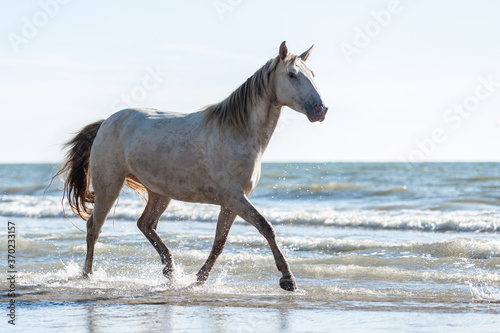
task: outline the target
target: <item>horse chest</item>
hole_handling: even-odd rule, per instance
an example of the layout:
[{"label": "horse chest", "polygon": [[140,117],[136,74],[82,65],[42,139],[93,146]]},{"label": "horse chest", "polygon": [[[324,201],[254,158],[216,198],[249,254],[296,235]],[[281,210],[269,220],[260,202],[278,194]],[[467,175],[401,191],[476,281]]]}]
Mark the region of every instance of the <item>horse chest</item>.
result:
[{"label": "horse chest", "polygon": [[260,178],[261,168],[260,161],[253,160],[246,163],[242,163],[235,169],[233,174],[234,176],[234,182],[238,183],[243,188],[244,192],[248,195],[254,190],[257,185]]}]

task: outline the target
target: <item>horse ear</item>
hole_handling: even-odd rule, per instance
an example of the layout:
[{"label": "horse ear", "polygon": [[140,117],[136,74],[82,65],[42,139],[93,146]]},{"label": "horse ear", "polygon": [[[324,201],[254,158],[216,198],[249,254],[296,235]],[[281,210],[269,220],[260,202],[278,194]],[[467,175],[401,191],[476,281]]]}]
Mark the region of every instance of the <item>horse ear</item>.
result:
[{"label": "horse ear", "polygon": [[299,56],[303,61],[306,61],[310,54],[314,45],[314,43],[310,48]]},{"label": "horse ear", "polygon": [[286,41],[283,41],[280,46],[279,53],[280,59],[283,60],[285,59],[288,54],[288,50],[286,45]]}]

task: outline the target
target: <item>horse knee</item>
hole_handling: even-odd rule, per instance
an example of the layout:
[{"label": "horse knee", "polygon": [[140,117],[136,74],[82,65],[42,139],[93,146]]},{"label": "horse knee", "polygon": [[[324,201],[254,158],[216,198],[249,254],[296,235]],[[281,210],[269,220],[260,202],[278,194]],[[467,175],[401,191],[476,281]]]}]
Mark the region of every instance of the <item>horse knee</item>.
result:
[{"label": "horse knee", "polygon": [[264,236],[267,238],[275,239],[276,237],[276,233],[274,227],[271,225],[272,224],[265,219],[263,217],[259,219],[259,232]]},{"label": "horse knee", "polygon": [[87,238],[86,236],[87,243],[91,244],[95,244],[97,241],[102,230],[102,227],[103,223],[96,223],[91,221],[90,223],[87,223]]},{"label": "horse knee", "polygon": [[87,236],[86,238],[87,244],[92,244],[92,245],[96,243],[100,233],[100,231],[96,233],[94,229],[91,229],[87,231]]},{"label": "horse knee", "polygon": [[146,226],[144,222],[145,221],[138,220],[137,222],[137,226],[140,231],[144,233],[146,230]]},{"label": "horse knee", "polygon": [[94,225],[93,220],[93,212],[90,217],[88,219],[86,223],[87,232],[88,231],[91,229],[92,229],[93,225]]},{"label": "horse knee", "polygon": [[140,220],[137,222],[137,226],[140,231],[145,235],[151,234],[151,232],[155,230],[154,226],[150,223],[146,223],[148,222],[144,220]]}]

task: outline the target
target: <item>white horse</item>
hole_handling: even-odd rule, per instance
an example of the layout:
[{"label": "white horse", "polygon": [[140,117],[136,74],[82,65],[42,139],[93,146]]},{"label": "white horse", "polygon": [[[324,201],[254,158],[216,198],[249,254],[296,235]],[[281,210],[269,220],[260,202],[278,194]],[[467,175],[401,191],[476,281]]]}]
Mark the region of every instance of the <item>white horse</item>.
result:
[{"label": "white horse", "polygon": [[[173,281],[175,268],[172,253],[160,238],[156,230],[159,219],[172,199],[184,201],[219,205],[221,209],[218,219],[213,247],[208,258],[197,274],[197,284],[204,284],[215,262],[225,246],[229,231],[237,214],[255,227],[266,239],[273,253],[278,270],[283,273],[279,285],[286,290],[296,290],[295,279],[286,260],[277,243],[274,228],[258,211],[246,197],[255,189],[260,177],[262,156],[277,124],[284,105],[306,115],[311,122],[324,120],[327,109],[313,81],[314,74],[304,63],[310,55],[312,47],[299,56],[289,53],[284,41],[280,47],[278,56],[270,60],[222,102],[209,106],[198,112],[187,114],[168,112],[151,109],[127,109],[117,112],[107,119],[86,126],[65,146],[68,150],[65,163],[55,176],[67,173],[64,190],[73,211],[87,221],[87,252],[83,274],[87,276],[92,273],[94,247],[107,216],[124,185],[148,196],[145,209],[137,223],[138,227],[158,252],[164,265],[163,274]],[[93,210],[87,205],[93,203]]]}]

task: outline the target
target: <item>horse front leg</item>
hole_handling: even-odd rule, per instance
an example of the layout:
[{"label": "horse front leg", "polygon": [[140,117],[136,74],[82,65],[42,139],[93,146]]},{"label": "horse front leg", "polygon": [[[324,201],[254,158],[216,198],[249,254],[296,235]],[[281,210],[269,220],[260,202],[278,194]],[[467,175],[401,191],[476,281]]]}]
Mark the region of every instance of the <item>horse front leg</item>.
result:
[{"label": "horse front leg", "polygon": [[277,268],[282,274],[282,276],[279,283],[281,288],[288,291],[293,291],[297,289],[294,277],[288,263],[276,241],[276,233],[271,223],[266,218],[261,215],[248,199],[245,195],[240,195],[238,199],[233,201],[233,203],[230,207],[230,209],[237,213],[241,217],[255,227],[266,239],[272,251]]},{"label": "horse front leg", "polygon": [[230,210],[224,207],[222,207],[219,215],[217,224],[215,237],[211,252],[208,258],[197,274],[197,284],[203,284],[207,280],[211,270],[213,267],[217,258],[222,252],[225,246],[230,229],[236,217],[236,214]]},{"label": "horse front leg", "polygon": [[143,213],[137,222],[138,227],[160,255],[161,261],[165,266],[163,270],[163,275],[173,282],[174,280],[175,267],[172,252],[167,247],[161,239],[156,230],[160,217],[167,207],[171,200],[172,199],[160,196],[152,192],[148,192],[148,201]]}]

